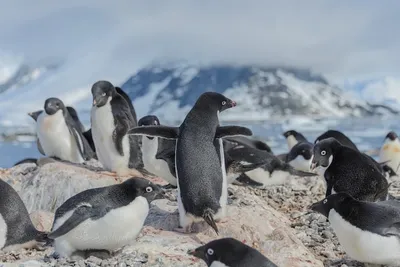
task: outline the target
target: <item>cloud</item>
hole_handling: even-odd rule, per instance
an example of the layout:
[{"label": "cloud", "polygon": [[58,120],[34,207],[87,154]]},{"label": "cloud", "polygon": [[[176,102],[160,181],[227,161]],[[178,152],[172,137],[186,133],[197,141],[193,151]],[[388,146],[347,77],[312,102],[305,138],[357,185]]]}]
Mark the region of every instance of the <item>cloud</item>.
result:
[{"label": "cloud", "polygon": [[400,7],[400,2],[393,0],[386,1],[384,6],[378,1],[367,0],[343,1],[298,1],[294,0],[270,1],[261,0],[181,1],[176,0],[130,1],[121,0],[116,3],[103,0],[91,1],[45,1],[37,2],[17,0],[13,1],[0,0],[2,8],[0,12],[0,25],[9,25],[0,30],[0,48],[24,54],[28,61],[36,61],[49,57],[59,57],[68,62],[56,85],[65,87],[80,86],[104,77],[121,82],[135,70],[155,58],[182,59],[204,62],[230,62],[244,64],[288,65],[311,68],[317,72],[322,72],[339,83],[347,78],[362,79],[370,77],[397,75],[399,71],[400,54],[398,50],[400,39],[398,27],[400,20],[396,12]]}]

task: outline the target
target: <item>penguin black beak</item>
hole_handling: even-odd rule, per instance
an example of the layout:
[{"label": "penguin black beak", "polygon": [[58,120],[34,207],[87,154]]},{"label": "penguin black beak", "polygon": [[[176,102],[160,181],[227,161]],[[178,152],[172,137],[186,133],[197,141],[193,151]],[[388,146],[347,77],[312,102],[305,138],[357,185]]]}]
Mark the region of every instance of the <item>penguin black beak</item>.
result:
[{"label": "penguin black beak", "polygon": [[307,208],[310,210],[319,213],[325,216],[326,217],[328,217],[329,213],[329,210],[326,209],[328,208],[324,206],[327,205],[322,202],[325,200],[320,201],[315,203],[314,203]]},{"label": "penguin black beak", "polygon": [[160,189],[160,190],[156,195],[154,199],[156,200],[157,199],[165,199],[167,197],[166,192],[164,189]]},{"label": "penguin black beak", "polygon": [[204,246],[200,246],[202,247],[199,247],[195,249],[188,250],[188,255],[190,255],[200,259],[205,260]]}]

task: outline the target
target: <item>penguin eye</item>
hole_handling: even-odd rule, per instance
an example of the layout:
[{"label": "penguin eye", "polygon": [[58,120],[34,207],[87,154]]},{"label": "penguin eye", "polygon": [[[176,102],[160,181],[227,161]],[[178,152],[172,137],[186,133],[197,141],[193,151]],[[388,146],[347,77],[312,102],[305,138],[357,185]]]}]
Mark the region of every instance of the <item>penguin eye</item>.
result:
[{"label": "penguin eye", "polygon": [[153,191],[152,187],[146,187],[146,192],[149,193]]},{"label": "penguin eye", "polygon": [[214,250],[210,248],[207,250],[207,254],[209,255],[213,255],[214,254]]},{"label": "penguin eye", "polygon": [[326,204],[328,200],[326,199],[324,199],[323,202],[323,204]]},{"label": "penguin eye", "polygon": [[323,156],[325,156],[326,155],[326,151],[324,150],[322,150],[320,154]]},{"label": "penguin eye", "polygon": [[222,104],[223,106],[226,105],[226,101],[222,101]]},{"label": "penguin eye", "polygon": [[106,96],[106,95],[105,91],[103,94],[102,92],[102,96]]}]

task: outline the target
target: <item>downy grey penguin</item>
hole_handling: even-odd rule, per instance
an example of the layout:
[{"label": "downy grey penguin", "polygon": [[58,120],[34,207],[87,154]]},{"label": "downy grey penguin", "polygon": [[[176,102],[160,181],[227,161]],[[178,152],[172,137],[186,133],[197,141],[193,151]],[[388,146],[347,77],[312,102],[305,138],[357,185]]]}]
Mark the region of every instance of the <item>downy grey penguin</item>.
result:
[{"label": "downy grey penguin", "polygon": [[386,136],[383,144],[380,150],[379,157],[379,162],[386,162],[385,164],[389,167],[396,173],[397,173],[400,166],[400,142],[398,137],[396,133],[392,131],[386,135]]},{"label": "downy grey penguin", "polygon": [[377,167],[371,158],[357,150],[352,149],[346,146],[341,145],[335,138],[329,138],[319,141],[314,147],[314,154],[310,170],[316,170],[326,183],[326,196],[341,192],[345,192],[359,200],[373,201],[386,200],[388,196],[388,189],[389,185],[386,179]]},{"label": "downy grey penguin", "polygon": [[142,168],[141,153],[139,145],[139,137],[131,136],[127,135],[127,131],[137,125],[131,111],[130,105],[123,96],[119,94],[114,86],[109,81],[98,81],[92,85],[93,105],[91,111],[91,131],[96,151],[97,157],[107,171],[116,172],[114,173],[108,173],[113,176],[119,176],[138,175],[138,169]]},{"label": "downy grey penguin", "polygon": [[400,262],[400,202],[396,200],[382,201],[376,203],[364,201],[359,201],[355,199],[347,193],[337,193],[311,205],[310,209],[323,215],[328,218],[329,222],[345,252],[352,258],[360,262],[374,264],[395,266],[399,266]]},{"label": "downy grey penguin", "polygon": [[130,178],[122,183],[105,187],[89,189],[79,193],[65,201],[56,211],[52,231],[47,237],[54,240],[55,253],[62,257],[70,257],[84,251],[96,250],[112,252],[126,245],[132,244],[142,229],[150,208],[149,203],[156,199],[164,198],[165,194],[159,186],[143,178]]},{"label": "downy grey penguin", "polygon": [[24,248],[27,249],[36,248],[38,249],[48,241],[46,233],[37,230],[34,226],[30,218],[27,208],[18,194],[13,187],[6,182],[0,179],[0,249],[4,251],[16,251]]},{"label": "downy grey penguin", "polygon": [[222,238],[210,242],[193,250],[189,250],[188,254],[196,257],[203,260],[209,267],[278,267],[262,254],[257,250],[233,238]]},{"label": "downy grey penguin", "polygon": [[83,136],[81,130],[69,113],[67,109],[61,100],[57,98],[49,98],[45,101],[44,108],[44,112],[40,112],[37,118],[36,129],[41,148],[47,157],[55,157],[64,160],[76,163],[81,163],[92,158],[93,157],[93,153],[87,141]]},{"label": "downy grey penguin", "polygon": [[245,127],[233,126],[220,126],[218,117],[220,112],[236,106],[235,102],[216,92],[206,92],[200,96],[184,120],[180,127],[154,126],[145,126],[133,128],[128,132],[131,134],[152,136],[175,140],[177,139],[175,152],[176,172],[178,183],[178,206],[180,226],[184,229],[176,229],[177,231],[190,232],[192,224],[197,221],[206,221],[218,234],[218,229],[215,221],[226,216],[227,194],[227,180],[226,175],[224,153],[222,141],[222,137],[237,135],[252,135],[251,130]]}]

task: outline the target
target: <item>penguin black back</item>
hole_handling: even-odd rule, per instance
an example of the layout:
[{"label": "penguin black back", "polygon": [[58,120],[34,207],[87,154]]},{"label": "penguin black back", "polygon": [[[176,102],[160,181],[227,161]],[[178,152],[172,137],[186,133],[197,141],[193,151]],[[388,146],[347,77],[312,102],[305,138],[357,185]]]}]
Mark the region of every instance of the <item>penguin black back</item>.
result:
[{"label": "penguin black back", "polygon": [[188,254],[204,260],[208,266],[218,266],[241,267],[278,267],[257,250],[233,238],[222,238],[210,242],[193,250],[189,250]]},{"label": "penguin black back", "polygon": [[136,126],[138,124],[137,117],[134,107],[132,103],[132,101],[129,96],[129,95],[124,92],[121,87],[115,87],[117,93],[123,97],[127,102],[129,106],[132,116],[133,119]]},{"label": "penguin black back", "polygon": [[342,132],[334,130],[329,130],[327,131],[318,137],[316,139],[314,143],[315,144],[322,140],[329,138],[334,138],[342,144],[340,145],[346,146],[355,150],[358,150],[357,146],[344,134]]},{"label": "penguin black back", "polygon": [[371,158],[358,151],[343,145],[333,138],[330,138],[319,141],[314,147],[314,155],[311,168],[312,170],[318,167],[325,169],[324,176],[327,183],[326,197],[332,194],[332,189],[336,192],[344,192],[349,194],[359,200],[375,201],[379,199],[383,200],[386,199],[388,192],[388,182]]}]

